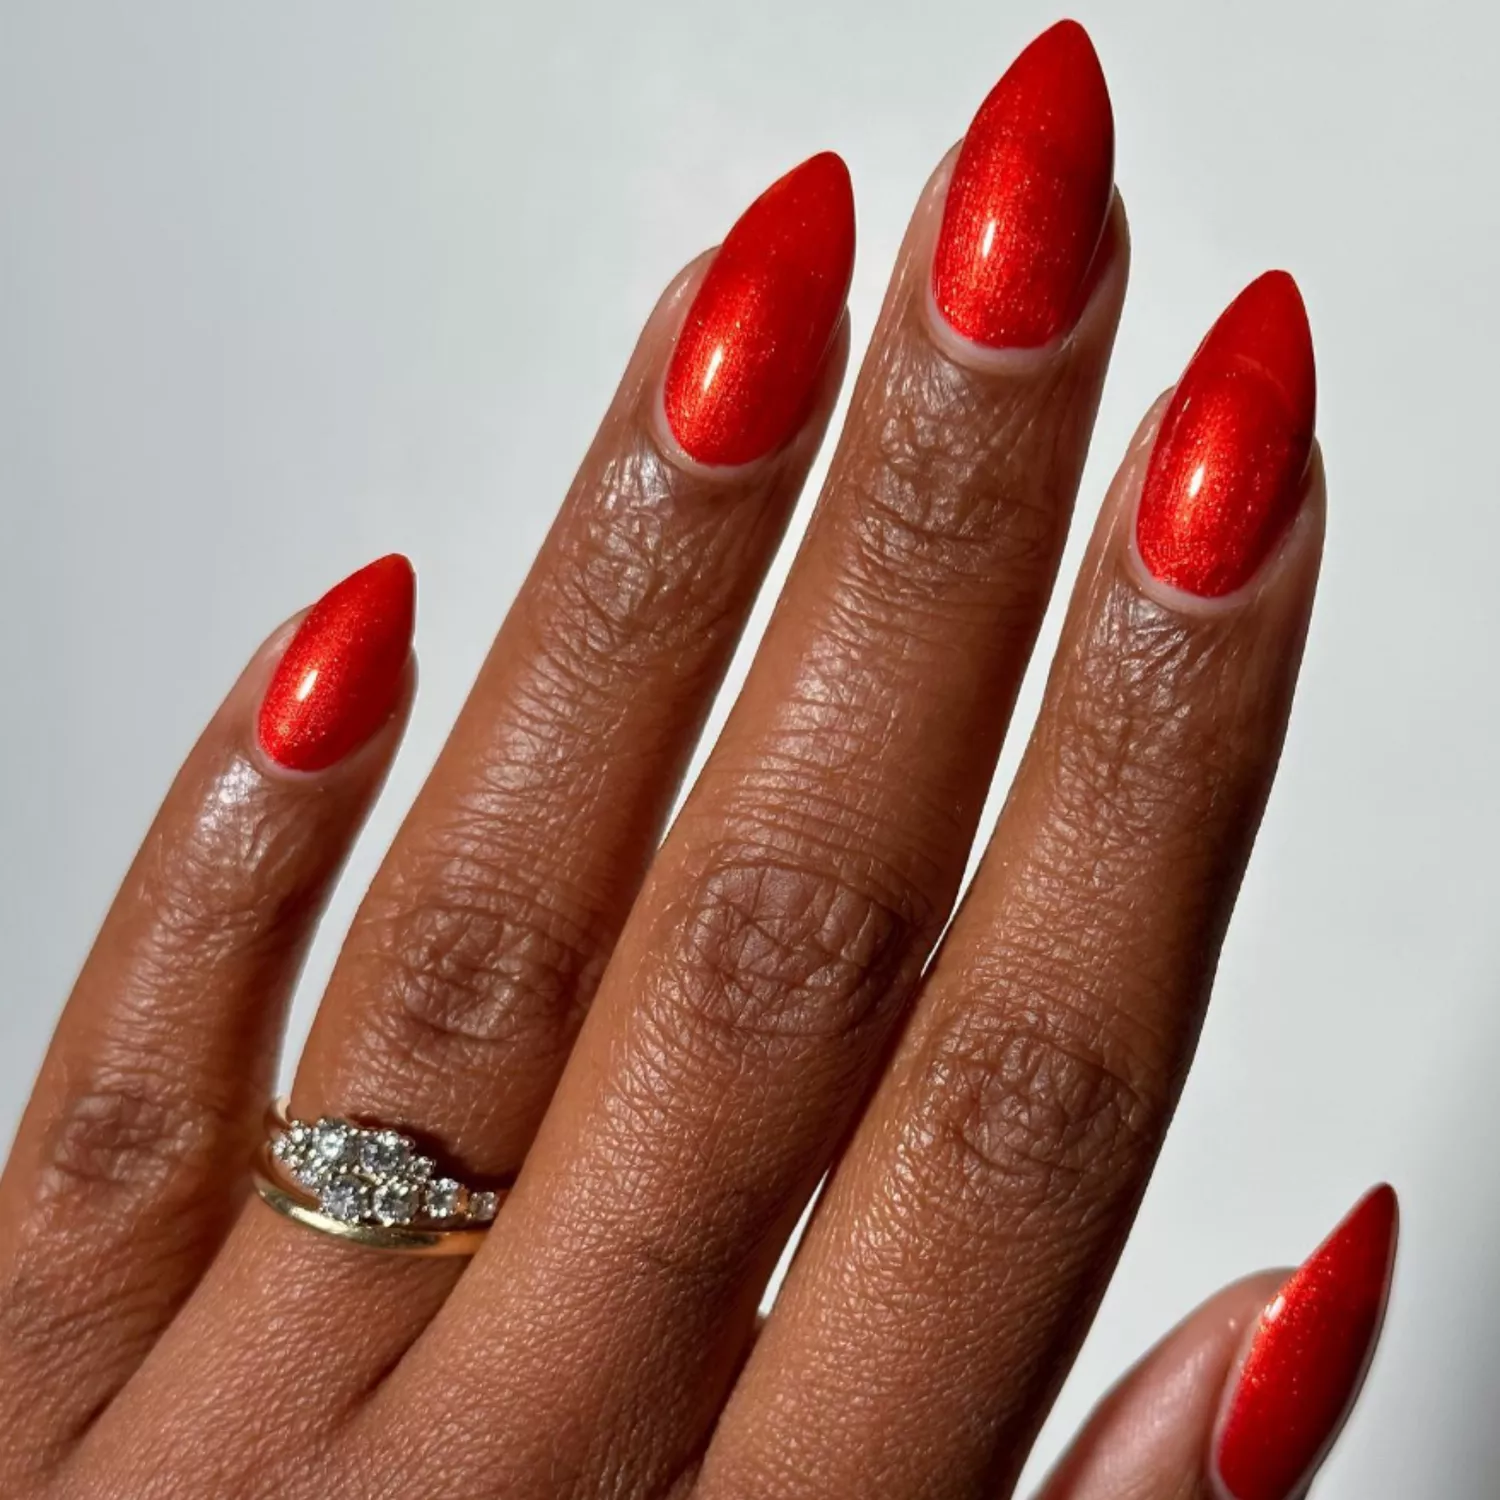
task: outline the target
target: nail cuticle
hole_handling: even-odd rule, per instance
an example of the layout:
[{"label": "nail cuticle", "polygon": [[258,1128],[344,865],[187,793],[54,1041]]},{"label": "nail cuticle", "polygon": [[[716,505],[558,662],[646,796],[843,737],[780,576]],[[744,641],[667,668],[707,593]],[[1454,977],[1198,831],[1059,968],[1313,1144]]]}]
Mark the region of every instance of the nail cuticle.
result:
[{"label": "nail cuticle", "polygon": [[[1142,484],[1136,484],[1130,519],[1122,542],[1127,572],[1136,590],[1162,608],[1177,615],[1207,623],[1244,612],[1277,586],[1281,576],[1302,548],[1307,534],[1321,527],[1321,507],[1310,503],[1314,475],[1311,468],[1304,476],[1296,514],[1248,580],[1233,591],[1219,595],[1200,595],[1154,575],[1141,553],[1137,526]],[[1149,463],[1149,449],[1144,459]]]},{"label": "nail cuticle", "polygon": [[651,402],[647,422],[650,440],[662,461],[691,478],[712,484],[733,485],[758,476],[779,463],[791,444],[786,444],[756,458],[737,464],[715,464],[701,462],[688,453],[673,431],[667,412],[664,389],[659,382]]},{"label": "nail cuticle", "polygon": [[926,331],[940,354],[960,368],[979,374],[1033,378],[1064,358],[1077,336],[1077,324],[1073,325],[1051,343],[1032,347],[992,347],[977,342],[958,332],[947,320],[938,305],[929,277],[923,295]]}]

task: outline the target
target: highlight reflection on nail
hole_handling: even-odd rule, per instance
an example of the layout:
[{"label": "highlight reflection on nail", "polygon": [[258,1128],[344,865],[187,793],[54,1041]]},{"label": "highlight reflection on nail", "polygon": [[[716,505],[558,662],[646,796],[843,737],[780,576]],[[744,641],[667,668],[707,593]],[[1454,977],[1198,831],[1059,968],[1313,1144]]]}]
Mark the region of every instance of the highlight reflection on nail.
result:
[{"label": "highlight reflection on nail", "polygon": [[1088,34],[1077,22],[1062,21],[1041,35],[1022,52],[980,107],[966,135],[949,186],[933,264],[932,285],[935,304],[949,325],[967,339],[989,347],[1028,348],[1047,344],[1070,327],[1081,309],[1086,278],[1107,220],[1113,192],[1113,118],[1106,81]]},{"label": "highlight reflection on nail", "polygon": [[847,167],[835,153],[825,152],[811,158],[772,185],[742,214],[715,255],[689,308],[665,379],[665,416],[674,437],[691,459],[706,465],[739,465],[763,456],[786,442],[804,421],[845,304],[853,268],[855,231],[853,194]]},{"label": "highlight reflection on nail", "polygon": [[1316,375],[1310,329],[1300,292],[1290,274],[1273,270],[1249,285],[1219,318],[1188,365],[1169,402],[1154,445],[1143,486],[1135,534],[1141,558],[1155,577],[1193,595],[1218,598],[1247,584],[1286,531],[1300,506],[1313,439],[1316,398]]},{"label": "highlight reflection on nail", "polygon": [[327,769],[363,744],[387,719],[396,706],[414,627],[415,579],[407,558],[393,554],[366,566],[330,590],[308,613],[283,653],[259,711],[258,734],[265,753],[282,766],[301,771]]}]

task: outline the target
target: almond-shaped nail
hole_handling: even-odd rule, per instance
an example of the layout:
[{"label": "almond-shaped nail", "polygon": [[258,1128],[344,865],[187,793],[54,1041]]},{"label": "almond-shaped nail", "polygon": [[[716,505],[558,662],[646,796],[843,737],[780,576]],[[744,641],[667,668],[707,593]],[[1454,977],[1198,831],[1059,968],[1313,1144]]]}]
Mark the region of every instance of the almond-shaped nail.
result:
[{"label": "almond-shaped nail", "polygon": [[286,647],[262,703],[258,720],[259,741],[269,758],[289,769],[312,772],[332,766],[363,744],[386,721],[397,704],[414,628],[415,579],[408,559],[393,553],[372,563],[336,585],[313,606]]},{"label": "almond-shaped nail", "polygon": [[1071,327],[1082,307],[1087,276],[1106,222],[1113,192],[1114,121],[1107,86],[1092,41],[1079,23],[1064,20],[1043,33],[1022,52],[982,104],[963,142],[949,186],[933,263],[932,284],[936,307],[955,331],[974,342],[997,349],[1045,346]]},{"label": "almond-shaped nail", "polygon": [[847,299],[853,265],[855,238],[853,191],[846,165],[837,154],[827,151],[811,158],[773,184],[743,214],[721,244],[687,312],[666,376],[663,402],[670,431],[690,458],[709,466],[737,466],[764,456],[788,441],[806,416]]},{"label": "almond-shaped nail", "polygon": [[1294,279],[1283,271],[1271,271],[1251,283],[1222,314],[1193,357],[1168,403],[1146,472],[1137,520],[1137,544],[1142,560],[1155,578],[1200,597],[1223,597],[1247,584],[1284,534],[1300,507],[1314,435],[1316,382],[1313,348],[1305,306]]},{"label": "almond-shaped nail", "polygon": [[1227,1500],[1291,1500],[1301,1494],[1328,1452],[1360,1390],[1381,1329],[1392,1272],[1398,1228],[1398,1201],[1392,1188],[1383,1185],[1370,1192],[1289,1281],[1262,1314],[1221,1424],[1214,1457],[1218,1483]]}]

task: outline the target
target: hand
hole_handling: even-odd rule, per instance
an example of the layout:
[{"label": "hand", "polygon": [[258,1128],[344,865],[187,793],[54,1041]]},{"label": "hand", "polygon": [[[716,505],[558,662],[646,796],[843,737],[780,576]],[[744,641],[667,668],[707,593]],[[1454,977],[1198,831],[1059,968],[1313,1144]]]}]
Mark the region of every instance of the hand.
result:
[{"label": "hand", "polygon": [[[1239,296],[1131,444],[1095,529],[1034,735],[977,878],[953,911],[986,790],[1058,564],[1127,280],[1127,229],[1113,186],[1109,97],[1083,31],[1064,22],[1023,53],[921,196],[816,514],[744,690],[671,832],[660,836],[712,698],[823,433],[845,365],[854,214],[843,163],[823,154],[782,179],[668,289],[460,720],[357,915],[295,1077],[293,1118],[341,1117],[405,1130],[452,1176],[502,1201],[473,1261],[382,1253],[318,1229],[455,1244],[402,1223],[427,1211],[339,1165],[318,1178],[296,1137],[269,1196],[303,1223],[248,1192],[289,994],[330,887],[395,752],[413,688],[411,569],[389,557],[351,577],[259,649],[182,768],[78,979],[0,1184],[0,1482],[5,1496],[452,1496],[947,1497],[1009,1494],[1116,1261],[1189,1063],[1224,929],[1276,764],[1316,581],[1324,506],[1308,323],[1292,279],[1271,272]],[[1281,1500],[1304,1490],[1353,1400],[1378,1331],[1396,1233],[1393,1195],[1378,1189],[1302,1273],[1246,1281],[1195,1313],[1101,1408],[1045,1496]],[[829,1180],[770,1319],[757,1336],[757,1304],[823,1175]]]}]

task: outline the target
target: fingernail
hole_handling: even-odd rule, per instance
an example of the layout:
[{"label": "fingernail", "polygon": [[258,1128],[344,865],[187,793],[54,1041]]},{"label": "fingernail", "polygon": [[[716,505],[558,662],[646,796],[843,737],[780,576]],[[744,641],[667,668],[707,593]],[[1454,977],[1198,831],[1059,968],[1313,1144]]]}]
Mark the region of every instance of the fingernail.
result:
[{"label": "fingernail", "polygon": [[685,319],[665,380],[665,411],[673,435],[690,458],[706,465],[741,465],[765,455],[789,440],[805,417],[846,301],[853,265],[855,235],[853,192],[846,164],[834,152],[816,155],[777,181],[750,206],[726,236],[705,275]]},{"label": "fingernail", "polygon": [[1313,349],[1305,307],[1294,279],[1285,272],[1272,270],[1249,285],[1222,314],[1191,360],[1168,404],[1147,469],[1137,520],[1137,544],[1143,562],[1156,578],[1199,597],[1220,597],[1246,585],[1289,527],[1301,502],[1314,431],[1316,378]]},{"label": "fingernail", "polygon": [[958,334],[988,347],[1028,348],[1048,344],[1071,326],[1081,308],[1085,280],[1107,218],[1113,190],[1113,118],[1106,82],[1089,36],[1079,23],[1063,20],[1038,37],[1019,56],[982,104],[965,137],[949,186],[933,266],[933,293],[938,310]]},{"label": "fingernail", "polygon": [[1370,1192],[1285,1286],[1263,1313],[1223,1419],[1215,1458],[1220,1486],[1232,1500],[1287,1500],[1300,1495],[1327,1453],[1358,1393],[1380,1331],[1392,1270],[1398,1226],[1398,1203],[1392,1188],[1383,1185]]},{"label": "fingernail", "polygon": [[258,731],[261,747],[277,764],[299,771],[317,771],[331,766],[364,743],[388,719],[398,700],[402,675],[410,650],[414,624],[415,582],[412,567],[404,556],[393,554],[375,561],[335,586],[308,613],[282,655],[259,712]]}]

